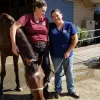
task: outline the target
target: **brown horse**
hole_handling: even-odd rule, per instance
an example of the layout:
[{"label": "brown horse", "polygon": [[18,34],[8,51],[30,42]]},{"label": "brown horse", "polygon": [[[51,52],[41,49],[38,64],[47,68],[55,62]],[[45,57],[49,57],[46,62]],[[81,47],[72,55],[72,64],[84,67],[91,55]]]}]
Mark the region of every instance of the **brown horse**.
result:
[{"label": "brown horse", "polygon": [[[43,82],[44,74],[42,69],[40,65],[40,63],[36,64],[38,63],[33,63],[38,61],[37,60],[39,59],[35,58],[34,57],[34,53],[31,45],[27,39],[23,31],[21,30],[23,29],[17,29],[16,38],[16,42],[19,49],[19,53],[22,59],[25,66],[25,72],[26,82],[28,86],[29,87],[31,92],[34,99],[35,100],[44,100],[43,91]],[[2,16],[0,20],[2,20],[6,25],[7,23],[7,26],[3,25],[5,26],[2,25],[2,27],[6,30],[7,27],[9,29],[6,31],[2,31],[5,32],[6,35],[7,33],[10,34],[9,32],[10,26],[16,21],[12,20],[13,18],[9,15],[4,13],[0,15]],[[39,61],[37,62],[41,62]],[[11,46],[11,43],[10,44]]]},{"label": "brown horse", "polygon": [[9,32],[9,28],[14,21],[15,20],[10,17],[7,19],[8,18],[4,17],[4,14],[1,14],[0,17],[0,45],[1,59],[1,74],[0,89],[0,94],[2,94],[3,86],[3,81],[6,74],[5,65],[7,56],[8,57],[9,56],[13,56],[14,68],[15,75],[16,89],[18,91],[22,91],[22,89],[20,85],[19,77],[18,64],[18,59],[19,57],[13,54],[12,50],[11,49],[11,44]]}]

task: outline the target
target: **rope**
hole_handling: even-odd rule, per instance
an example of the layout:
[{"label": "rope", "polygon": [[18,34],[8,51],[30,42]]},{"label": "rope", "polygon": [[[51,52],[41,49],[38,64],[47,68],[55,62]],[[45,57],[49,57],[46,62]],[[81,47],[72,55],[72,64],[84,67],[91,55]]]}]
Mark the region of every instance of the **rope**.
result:
[{"label": "rope", "polygon": [[55,71],[52,71],[53,73],[49,79],[44,85],[44,88],[47,86],[51,79],[53,77],[60,67],[64,60],[65,59],[62,59],[57,68]]}]

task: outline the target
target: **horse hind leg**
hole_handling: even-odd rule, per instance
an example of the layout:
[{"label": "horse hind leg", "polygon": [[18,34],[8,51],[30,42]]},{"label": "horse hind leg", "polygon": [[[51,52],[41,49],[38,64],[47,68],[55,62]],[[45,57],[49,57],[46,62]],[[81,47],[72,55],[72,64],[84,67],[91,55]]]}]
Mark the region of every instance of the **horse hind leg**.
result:
[{"label": "horse hind leg", "polygon": [[0,77],[1,75],[0,88],[0,95],[4,94],[3,93],[3,81],[6,74],[5,65],[6,61],[6,57],[8,57],[1,52],[1,73]]},{"label": "horse hind leg", "polygon": [[13,58],[14,66],[15,78],[16,86],[15,90],[18,91],[23,91],[23,90],[20,84],[19,77],[19,73],[18,62],[19,56],[14,55]]}]

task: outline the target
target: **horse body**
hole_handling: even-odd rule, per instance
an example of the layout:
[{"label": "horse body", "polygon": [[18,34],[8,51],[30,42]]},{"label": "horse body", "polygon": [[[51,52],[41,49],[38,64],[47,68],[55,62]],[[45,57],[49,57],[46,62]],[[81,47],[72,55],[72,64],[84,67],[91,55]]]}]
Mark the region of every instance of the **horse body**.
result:
[{"label": "horse body", "polygon": [[9,28],[14,22],[14,21],[15,20],[6,14],[4,13],[0,15],[0,45],[1,59],[1,75],[0,88],[0,92],[2,95],[3,85],[3,81],[6,74],[5,65],[7,56],[8,57],[9,56],[13,56],[14,68],[15,76],[16,80],[15,78],[16,85],[16,89],[17,91],[21,91],[21,88],[19,78],[18,63],[18,59],[19,57],[13,54],[12,50],[11,47],[12,49],[10,37]]},{"label": "horse body", "polygon": [[[37,62],[37,58],[34,58],[34,54],[33,49],[31,45],[27,39],[23,31],[21,30],[23,29],[17,29],[16,36],[16,43],[19,49],[19,52],[25,66],[25,75],[27,84],[30,89],[31,92],[33,97],[34,97],[34,100],[44,100],[43,91],[43,80],[44,76],[43,71],[40,65],[34,62]],[[0,17],[0,33],[1,35],[2,33],[1,38],[4,33],[5,33],[5,34],[9,40],[10,41],[6,41],[9,45],[8,47],[10,47],[8,51],[9,52],[12,54],[11,45],[11,43],[9,31],[11,25],[15,22],[13,18],[10,15],[6,14],[2,14]],[[18,75],[18,67],[17,65],[18,60],[18,56],[17,56],[13,54],[13,58],[17,58],[14,61],[16,64],[13,64],[17,66],[15,66],[16,76],[16,81],[17,87],[20,87]],[[5,66],[2,64],[3,66],[1,68],[1,90],[3,87],[3,80],[6,72],[5,70]],[[1,48],[1,60],[2,58],[1,63],[6,63],[5,62],[7,55],[5,57],[5,59],[2,59],[4,56],[3,56],[5,53],[7,49],[3,50],[4,48]],[[2,25],[1,22],[6,24],[7,25]],[[2,45],[4,44],[0,43],[1,47],[3,47]],[[0,40],[3,41],[4,41],[4,39]],[[6,48],[7,46],[4,47]],[[5,30],[2,30],[3,29]],[[2,52],[3,51],[5,52]]]}]

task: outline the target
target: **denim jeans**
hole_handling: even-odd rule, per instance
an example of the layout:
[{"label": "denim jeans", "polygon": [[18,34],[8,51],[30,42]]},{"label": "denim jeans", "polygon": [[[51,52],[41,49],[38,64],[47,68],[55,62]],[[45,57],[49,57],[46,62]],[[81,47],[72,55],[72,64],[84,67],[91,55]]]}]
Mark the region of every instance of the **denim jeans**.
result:
[{"label": "denim jeans", "polygon": [[[70,93],[70,94],[74,92],[75,91],[74,86],[74,81],[73,66],[73,56],[70,57],[65,59],[63,58],[58,58],[51,56],[52,62],[55,70],[56,71],[55,75],[55,92],[60,93],[62,90],[62,81],[61,77],[62,73],[62,67],[64,69],[64,73],[66,78],[66,82],[68,93]],[[63,59],[64,59],[62,63],[58,69],[57,72],[56,70],[62,60]]]}]

